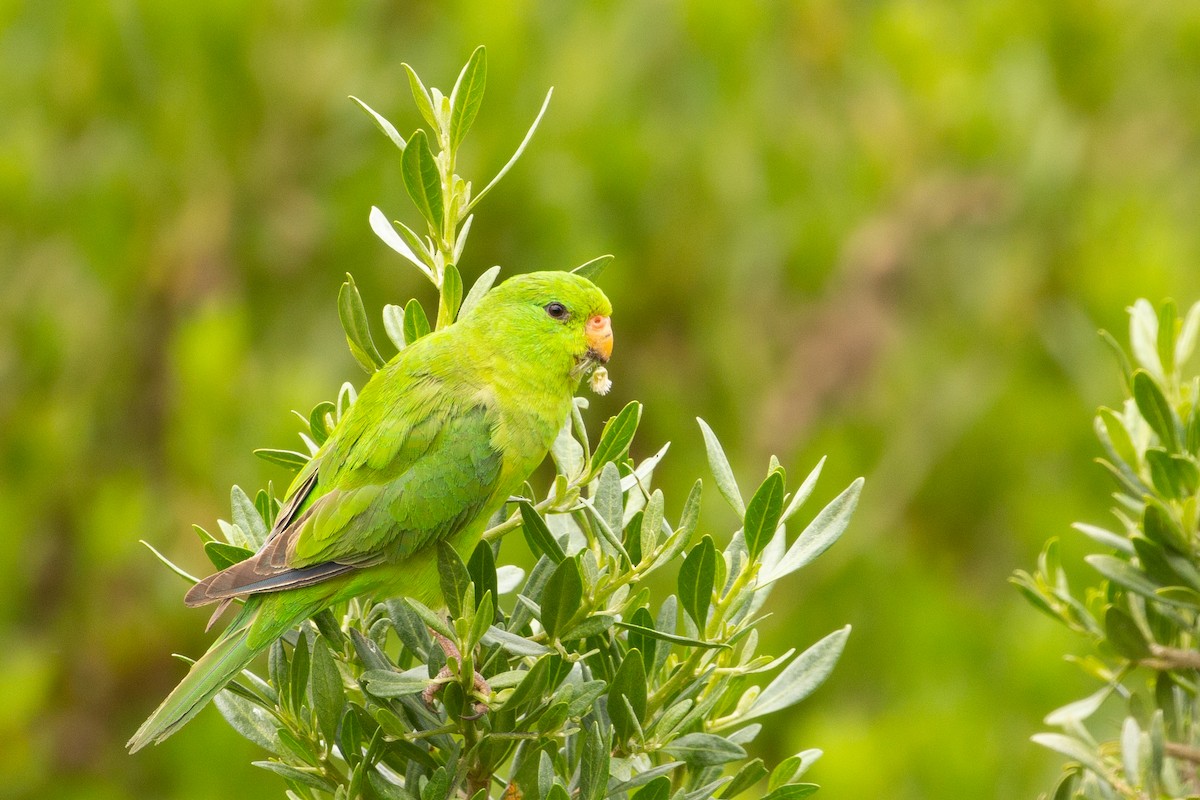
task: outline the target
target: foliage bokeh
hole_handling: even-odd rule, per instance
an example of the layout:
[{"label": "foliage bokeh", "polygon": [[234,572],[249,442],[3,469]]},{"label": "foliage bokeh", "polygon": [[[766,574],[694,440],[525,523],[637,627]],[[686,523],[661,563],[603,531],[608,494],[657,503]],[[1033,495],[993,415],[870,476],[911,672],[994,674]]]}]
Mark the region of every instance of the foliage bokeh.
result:
[{"label": "foliage bokeh", "polygon": [[265,442],[294,446],[289,408],[307,408],[356,372],[329,299],[351,268],[366,297],[388,302],[430,290],[368,231],[368,208],[404,198],[396,151],[345,97],[353,93],[387,115],[410,113],[402,60],[445,85],[477,42],[489,47],[488,125],[473,132],[470,173],[490,173],[506,159],[550,83],[557,91],[535,141],[480,217],[463,270],[561,268],[613,251],[603,283],[617,310],[613,394],[594,405],[600,420],[634,397],[645,402],[644,441],[672,441],[673,461],[704,464],[695,415],[720,429],[739,475],[757,474],[770,452],[797,470],[828,452],[826,496],[864,472],[870,485],[848,536],[810,569],[762,632],[776,651],[850,621],[856,630],[831,681],[794,716],[775,723],[776,760],[816,741],[827,753],[812,772],[830,797],[1030,796],[1053,780],[1059,760],[1027,742],[1044,712],[1089,689],[1061,656],[1066,638],[1004,583],[1013,567],[1032,563],[1047,536],[1062,534],[1065,564],[1088,548],[1067,526],[1106,504],[1107,477],[1092,465],[1091,409],[1114,396],[1120,381],[1093,330],[1121,328],[1133,298],[1200,297],[1200,11],[1185,4],[808,3],[481,4],[0,3],[0,400],[0,686],[1,795],[87,798],[272,794],[276,786],[209,711],[172,742],[131,760],[119,745],[180,673],[166,653],[201,651],[203,618],[179,605],[179,588],[135,543],[148,538],[182,564],[201,570],[189,524],[223,515],[228,484],[259,485],[282,476],[249,454]]}]

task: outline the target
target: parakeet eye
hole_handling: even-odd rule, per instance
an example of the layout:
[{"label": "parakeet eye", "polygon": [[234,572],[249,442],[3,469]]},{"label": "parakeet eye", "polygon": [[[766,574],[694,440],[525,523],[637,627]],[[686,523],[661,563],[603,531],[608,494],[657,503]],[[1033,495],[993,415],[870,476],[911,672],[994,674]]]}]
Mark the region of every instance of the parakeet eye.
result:
[{"label": "parakeet eye", "polygon": [[548,315],[555,319],[564,319],[568,317],[568,310],[562,303],[556,302],[551,302],[544,307]]}]

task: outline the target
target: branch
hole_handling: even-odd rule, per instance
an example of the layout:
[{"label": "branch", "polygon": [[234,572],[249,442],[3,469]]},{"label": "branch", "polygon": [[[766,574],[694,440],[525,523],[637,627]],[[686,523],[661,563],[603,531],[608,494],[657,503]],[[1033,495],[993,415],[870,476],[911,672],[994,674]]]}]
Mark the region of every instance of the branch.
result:
[{"label": "branch", "polygon": [[1140,660],[1142,664],[1161,671],[1175,669],[1185,669],[1200,670],[1200,652],[1192,650],[1168,647],[1151,643],[1150,648],[1153,658]]}]

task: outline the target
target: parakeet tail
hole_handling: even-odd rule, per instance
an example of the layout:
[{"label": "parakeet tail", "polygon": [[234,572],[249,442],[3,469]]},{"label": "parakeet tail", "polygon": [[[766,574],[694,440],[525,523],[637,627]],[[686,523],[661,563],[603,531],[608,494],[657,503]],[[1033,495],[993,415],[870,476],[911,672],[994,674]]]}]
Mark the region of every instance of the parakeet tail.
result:
[{"label": "parakeet tail", "polygon": [[[250,634],[262,605],[256,598],[246,605],[223,634],[193,666],[181,682],[141,726],[126,745],[132,754],[149,744],[163,741],[199,713],[210,700],[260,652],[274,640],[276,636],[261,636],[257,630],[252,640]],[[288,629],[289,625],[280,629],[279,634]]]}]

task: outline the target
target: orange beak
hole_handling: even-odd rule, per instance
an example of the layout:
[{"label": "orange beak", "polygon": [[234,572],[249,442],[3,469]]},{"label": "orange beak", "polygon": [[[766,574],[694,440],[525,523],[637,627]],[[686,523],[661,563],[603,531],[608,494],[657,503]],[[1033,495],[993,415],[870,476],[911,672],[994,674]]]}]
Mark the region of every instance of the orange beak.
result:
[{"label": "orange beak", "polygon": [[610,317],[597,315],[588,320],[586,328],[586,337],[590,352],[596,356],[602,363],[607,363],[611,355],[613,344],[613,337]]}]

